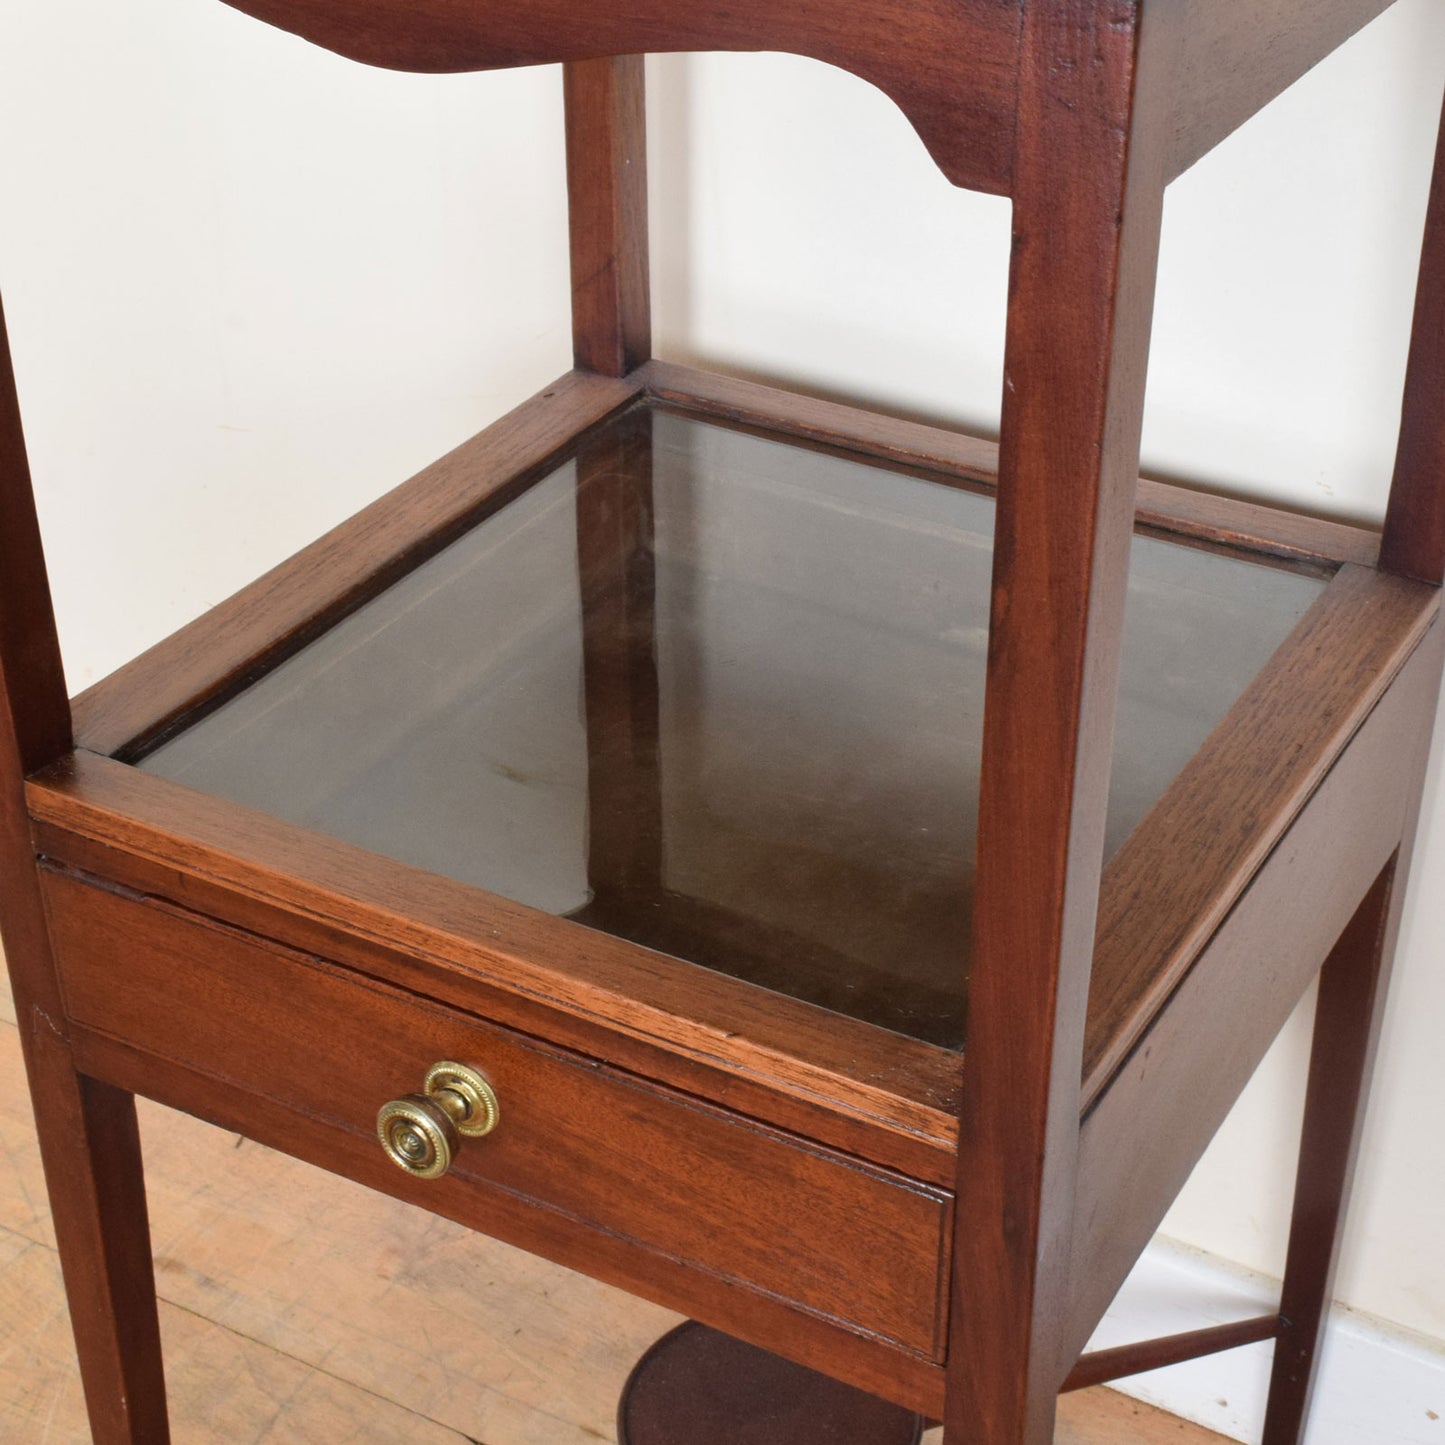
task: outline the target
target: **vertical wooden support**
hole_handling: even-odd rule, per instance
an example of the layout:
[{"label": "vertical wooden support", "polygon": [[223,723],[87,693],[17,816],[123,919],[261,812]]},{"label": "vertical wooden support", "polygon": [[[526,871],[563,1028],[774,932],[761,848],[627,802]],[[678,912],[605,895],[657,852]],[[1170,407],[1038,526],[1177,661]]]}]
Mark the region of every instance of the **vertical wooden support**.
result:
[{"label": "vertical wooden support", "polygon": [[1281,1329],[1275,1350],[1263,1445],[1297,1445],[1302,1438],[1317,1370],[1319,1350],[1337,1262],[1341,1228],[1347,1206],[1403,892],[1404,874],[1397,857],[1387,866],[1358,909],[1321,971],[1294,1208],[1281,1307]]},{"label": "vertical wooden support", "polygon": [[643,56],[637,55],[567,63],[564,70],[574,350],[577,368],[621,377],[651,357],[651,345]]},{"label": "vertical wooden support", "polygon": [[77,1075],[71,1060],[39,891],[23,786],[25,775],[69,750],[70,718],[33,500],[4,319],[0,309],[0,928],[14,988],[17,1015],[93,1436],[100,1445],[162,1445],[169,1438],[139,1140],[131,1095]]},{"label": "vertical wooden support", "polygon": [[[1416,757],[1400,759],[1411,781],[1399,848],[1367,894],[1327,959],[1320,976],[1288,1251],[1280,1308],[1281,1327],[1274,1356],[1262,1445],[1300,1445],[1308,1416],[1337,1264],[1394,960],[1435,720],[1433,715],[1422,719]],[[1440,675],[1442,648],[1438,639],[1421,645],[1434,650],[1436,679]]]},{"label": "vertical wooden support", "polygon": [[[1281,1311],[1282,1327],[1274,1358],[1263,1445],[1299,1445],[1308,1416],[1348,1202],[1398,932],[1429,747],[1427,731],[1413,769],[1416,785],[1400,848],[1360,906],[1321,972]],[[1386,570],[1436,584],[1445,579],[1445,116],[1443,112],[1428,205],[1405,387],[1399,445],[1379,563]]]},{"label": "vertical wooden support", "polygon": [[1404,396],[1402,423],[1395,472],[1385,523],[1380,562],[1385,570],[1437,584],[1445,578],[1445,121],[1443,117],[1431,186]]},{"label": "vertical wooden support", "polygon": [[1056,1331],[1067,1286],[1084,1021],[1099,889],[1118,665],[1163,195],[1174,9],[1124,0],[1035,0],[1024,8],[1014,179],[1014,236],[980,804],[973,957],[962,1110],[946,1420],[948,1445],[1043,1445],[1052,1440],[1057,1392],[1069,1367]]},{"label": "vertical wooden support", "polygon": [[[4,760],[25,775],[70,749],[70,717],[32,490],[3,308],[0,302],[0,687],[3,691],[4,711],[0,721],[5,747],[15,752]],[[5,807],[11,806],[12,782],[7,765]]]}]

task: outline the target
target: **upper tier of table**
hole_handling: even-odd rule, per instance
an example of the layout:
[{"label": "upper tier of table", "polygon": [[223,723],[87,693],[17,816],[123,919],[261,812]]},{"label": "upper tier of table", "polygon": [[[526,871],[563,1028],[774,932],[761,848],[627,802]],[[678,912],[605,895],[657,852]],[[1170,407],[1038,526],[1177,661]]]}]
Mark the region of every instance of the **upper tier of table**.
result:
[{"label": "upper tier of table", "polygon": [[[1011,192],[1021,64],[1028,62],[1024,12],[1058,13],[1045,23],[1082,55],[1109,45],[1134,51],[1139,16],[1173,32],[1158,51],[1172,72],[1160,91],[1170,98],[1158,121],[1172,130],[1166,156],[1169,177],[1183,171],[1394,1],[1390,0],[1044,0],[1030,8],[1019,0],[745,0],[725,6],[669,0],[428,0],[226,0],[237,8],[356,60],[405,71],[456,72],[581,60],[621,54],[691,51],[782,51],[812,57],[859,75],[895,100],[949,180],[964,187],[1003,194]],[[1034,56],[1047,70],[1049,56]]]}]

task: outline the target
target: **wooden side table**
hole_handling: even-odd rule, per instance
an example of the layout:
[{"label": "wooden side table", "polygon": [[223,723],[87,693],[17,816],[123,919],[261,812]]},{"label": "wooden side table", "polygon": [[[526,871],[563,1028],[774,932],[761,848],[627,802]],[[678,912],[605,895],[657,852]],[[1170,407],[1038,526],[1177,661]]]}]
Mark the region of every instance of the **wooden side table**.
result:
[{"label": "wooden side table", "polygon": [[[1386,0],[853,0],[693,7],[670,0],[246,0],[237,7],[364,62],[432,71],[565,62],[576,368],[514,413],[81,697],[66,700],[8,356],[0,372],[0,817],[4,932],[95,1440],[155,1445],[168,1434],[134,1094],[145,1094],[687,1313],[722,1334],[683,1370],[737,1373],[735,1441],[767,1439],[767,1412],[798,1398],[800,1366],[879,1398],[847,1421],[860,1445],[941,1418],[951,1445],[1044,1445],[1059,1391],[1255,1340],[1276,1340],[1268,1445],[1301,1438],[1442,672],[1438,589],[1445,566],[1445,169],[1435,176],[1397,469],[1383,535],[1137,480],[1144,374],[1165,185],[1378,12]],[[953,182],[1012,196],[1015,231],[1000,444],[674,367],[650,357],[641,53],[677,49],[788,49],[851,69],[894,97]],[[1317,973],[1322,983],[1284,1299],[1268,1317],[1079,1358],[1095,1325],[1270,1041]],[[632,1445],[698,1434],[642,1373],[622,1425]]]}]

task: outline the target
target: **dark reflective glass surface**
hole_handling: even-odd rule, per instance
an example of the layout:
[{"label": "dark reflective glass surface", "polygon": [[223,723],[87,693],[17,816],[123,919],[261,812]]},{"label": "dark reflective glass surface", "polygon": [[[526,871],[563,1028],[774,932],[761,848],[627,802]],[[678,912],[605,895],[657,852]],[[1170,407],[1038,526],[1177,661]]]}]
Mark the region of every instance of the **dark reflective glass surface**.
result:
[{"label": "dark reflective glass surface", "polygon": [[[992,500],[934,482],[663,412],[626,415],[549,476],[231,701],[145,758],[144,769],[715,969],[950,1048],[962,1043],[988,609]],[[1107,847],[1119,846],[1319,592],[1320,579],[1142,536],[1134,542]]]}]

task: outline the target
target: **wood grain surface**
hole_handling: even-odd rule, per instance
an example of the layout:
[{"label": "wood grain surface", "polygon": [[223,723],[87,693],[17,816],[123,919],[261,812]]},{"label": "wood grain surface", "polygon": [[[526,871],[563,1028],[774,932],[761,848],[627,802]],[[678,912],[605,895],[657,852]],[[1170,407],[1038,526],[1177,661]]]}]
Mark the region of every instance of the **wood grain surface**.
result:
[{"label": "wood grain surface", "polygon": [[949,1167],[959,1064],[956,1055],[700,969],[683,969],[619,939],[488,896],[487,916],[478,918],[478,890],[403,865],[90,754],[77,753],[62,769],[30,785],[30,798],[49,854],[299,948],[337,959],[425,995],[439,997],[798,1131],[876,1159],[932,1181]]},{"label": "wood grain surface", "polygon": [[[1108,865],[1101,894],[1084,1063],[1084,1108],[1091,1106],[1184,974],[1434,624],[1440,606],[1437,590],[1370,569],[1346,566]],[[1357,880],[1362,893],[1373,873]]]},{"label": "wood grain surface", "polygon": [[674,51],[784,51],[808,56],[856,73],[889,95],[903,111],[945,174],[956,184],[1002,194],[1007,188],[1018,37],[1017,4],[990,0],[797,0],[781,5],[752,0],[726,5],[678,5],[675,0],[594,0],[584,7],[564,0],[430,0],[424,5],[408,0],[228,0],[234,7],[356,60],[407,71],[463,71]]},{"label": "wood grain surface", "polygon": [[1120,1],[1041,0],[1023,8],[1011,258],[978,822],[969,1001],[959,1133],[954,1279],[945,1424],[950,1440],[1042,1445],[1052,1438],[1059,1388],[1076,1361],[1059,1353],[1059,1313],[1068,1290],[1079,1133],[1079,1090],[1100,879],[1147,365],[1165,179],[1161,121],[1168,113],[1177,12]]},{"label": "wood grain surface", "polygon": [[[918,1258],[946,1226],[945,1170],[959,1110],[946,1417],[951,1440],[1048,1445],[1072,1358],[1284,1018],[1412,822],[1421,739],[1439,687],[1439,635],[1403,661],[1434,613],[1414,582],[1342,569],[1329,597],[1355,601],[1361,626],[1352,650],[1305,628],[1160,806],[1106,890],[1130,906],[1104,933],[1102,1017],[1089,1001],[1128,551],[1137,520],[1139,441],[1164,185],[1390,2],[1382,0],[737,0],[719,7],[640,0],[230,0],[233,6],[360,61],[431,72],[567,61],[576,342],[580,371],[78,701],[82,753],[66,756],[67,718],[8,359],[0,365],[0,504],[17,525],[0,535],[0,894],[20,1008],[3,1041],[23,1046],[98,1445],[161,1445],[167,1439],[151,1266],[153,1236],[175,1369],[177,1423],[197,1439],[606,1441],[619,1378],[666,1318],[454,1227],[473,1225],[916,1408],[944,1414],[935,1253],[921,1279],[868,1246],[870,1221]],[[436,549],[665,373],[631,369],[647,353],[640,63],[642,51],[787,50],[846,68],[890,94],[951,181],[1013,196],[1014,218],[964,1087],[952,1060],[813,1009],[657,966],[637,949],[478,894],[147,778],[108,757],[212,704]],[[1387,899],[1379,891],[1328,964],[1287,1292],[1293,1302],[1268,1430],[1272,1445],[1297,1441],[1354,1135],[1389,942]],[[434,1026],[461,1051],[480,1035],[539,1101],[538,1135],[479,1156],[425,1192],[386,1163],[332,1080],[412,1088]],[[1440,194],[1436,181],[1385,568],[1440,580]],[[54,1258],[28,1138],[11,1116],[1,1103],[0,1288],[38,1299]],[[1279,556],[1369,561],[1374,543],[1318,523],[1274,525],[1261,511],[1153,492],[1160,528],[1236,548],[1258,530]],[[70,1360],[48,1331],[59,1315],[28,1305],[2,1313],[22,1364],[7,1438],[61,1439],[63,1394],[38,1392],[39,1360]],[[52,910],[64,977],[55,976],[33,863],[37,845],[109,880]],[[134,1094],[185,1106],[226,1133],[147,1107],[143,1127],[156,1229],[149,1229]],[[794,424],[818,446],[847,446],[803,403]],[[943,442],[973,485],[987,444]],[[355,1182],[325,1177],[244,1141],[267,1142]],[[868,421],[870,445],[899,445],[896,426]],[[1082,1073],[1098,1091],[1080,1125]]]},{"label": "wood grain surface", "polygon": [[76,1024],[326,1122],[353,1137],[367,1160],[375,1149],[375,1111],[390,1098],[415,1091],[436,1059],[456,1059],[483,1070],[502,1100],[503,1121],[488,1139],[464,1146],[444,1180],[418,1182],[399,1177],[419,1205],[445,1208],[479,1229],[547,1253],[548,1233],[531,1228],[528,1204],[550,1216],[550,1230],[572,1236],[568,1259],[585,1259],[598,1232],[635,1247],[637,1289],[662,1295],[651,1266],[654,1253],[694,1266],[718,1290],[756,1291],[937,1359],[943,1341],[939,1276],[950,1203],[946,1195],[577,1056],[377,986],[361,988],[341,971],[163,904],[142,901],[47,870],[42,877],[69,1016]]},{"label": "wood grain surface", "polygon": [[1438,584],[1445,575],[1445,508],[1442,504],[1442,480],[1445,476],[1445,120],[1443,116],[1431,185],[1406,377],[1401,432],[1381,551],[1382,565],[1392,571]]},{"label": "wood grain surface", "polygon": [[[697,416],[758,428],[790,438],[952,478],[969,487],[994,490],[998,482],[999,443],[961,430],[909,420],[739,377],[711,372],[656,359],[639,369],[635,377],[650,397]],[[1137,525],[1150,530],[1295,562],[1353,562],[1373,566],[1380,548],[1379,532],[1333,520],[1317,518],[1165,481],[1143,478],[1137,483]]]},{"label": "wood grain surface", "polygon": [[164,1445],[168,1438],[156,1305],[153,1292],[140,1152],[133,1101],[128,1094],[78,1075],[69,1052],[34,864],[34,842],[22,792],[24,774],[69,746],[70,721],[3,317],[0,312],[0,585],[0,931],[8,957],[29,1087],[43,1141],[44,1172],[62,1248],[67,1291],[74,1308],[74,1342],[86,1366],[86,1391],[96,1445]]},{"label": "wood grain surface", "polygon": [[1081,1348],[1203,1152],[1402,836],[1411,791],[1419,782],[1411,768],[1438,688],[1441,638],[1433,635],[1422,647],[1239,901],[1084,1121],[1077,1186],[1077,1233],[1069,1336],[1072,1347]]},{"label": "wood grain surface", "polygon": [[[539,1445],[596,1445],[610,1440],[618,1390],[636,1358],[678,1319],[666,1311],[173,1111],[142,1101],[141,1108],[174,1436],[181,1445]],[[9,997],[0,982],[0,1384],[0,1437],[16,1445],[88,1445],[89,1438]],[[1105,1390],[1092,1390],[1064,1401],[1056,1445],[1219,1445],[1220,1438]]]},{"label": "wood grain surface", "polygon": [[574,358],[577,369],[622,378],[651,355],[651,330],[644,66],[641,54],[573,62],[563,66]]}]

